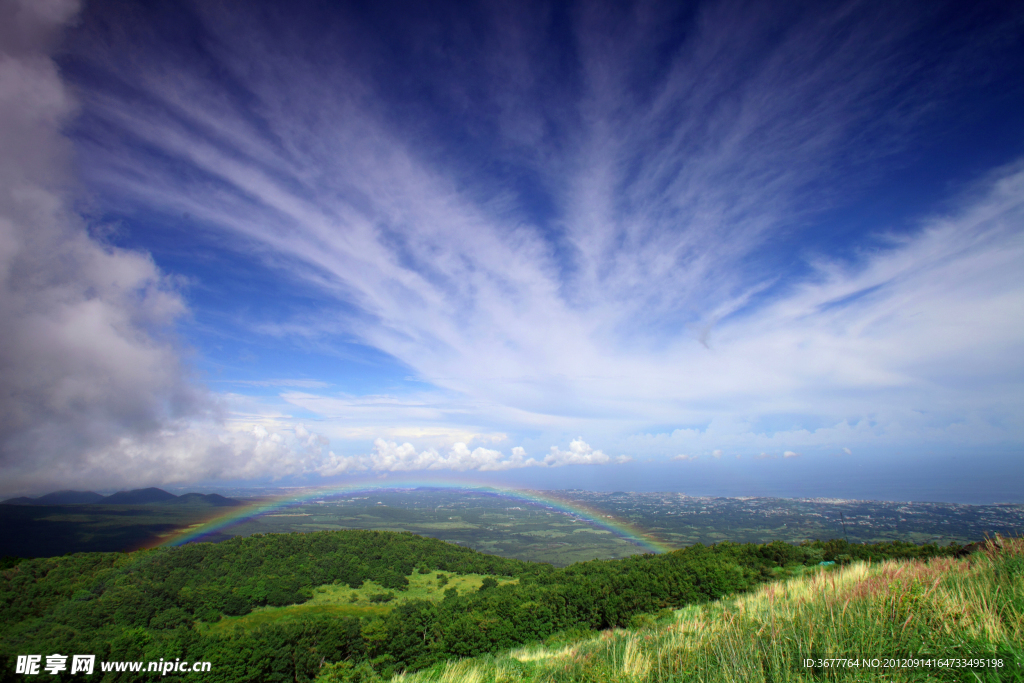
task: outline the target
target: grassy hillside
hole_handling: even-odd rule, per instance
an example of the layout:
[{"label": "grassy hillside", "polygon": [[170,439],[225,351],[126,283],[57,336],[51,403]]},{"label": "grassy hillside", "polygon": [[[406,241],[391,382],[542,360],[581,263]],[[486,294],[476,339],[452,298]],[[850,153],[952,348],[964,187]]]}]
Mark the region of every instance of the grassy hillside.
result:
[{"label": "grassy hillside", "polygon": [[415,572],[406,577],[408,585],[400,591],[390,590],[369,579],[356,589],[344,584],[326,584],[315,588],[310,599],[303,603],[281,607],[259,607],[246,615],[235,617],[225,617],[213,624],[198,624],[203,633],[217,634],[250,629],[269,624],[300,621],[321,616],[340,617],[348,616],[361,617],[382,616],[394,608],[409,602],[419,600],[438,602],[455,590],[455,595],[479,592],[486,578],[492,578],[496,585],[515,584],[519,579],[508,577],[438,572],[423,574]]},{"label": "grassy hillside", "polygon": [[[447,662],[415,674],[393,677],[394,683],[460,682],[471,683],[593,681],[688,681],[723,682],[852,680],[875,681],[1024,681],[1024,540],[1002,541],[1002,549],[991,542],[969,558],[854,563],[845,567],[825,567],[788,580],[767,584],[746,595],[690,606],[628,629],[609,630],[580,639],[514,649],[500,655]],[[358,679],[352,667],[344,664],[322,670],[318,683]],[[963,659],[983,659],[988,666],[962,667]],[[899,666],[885,666],[887,659],[915,660]],[[858,666],[844,666],[835,660],[856,658]],[[821,660],[834,660],[827,668]]]}]

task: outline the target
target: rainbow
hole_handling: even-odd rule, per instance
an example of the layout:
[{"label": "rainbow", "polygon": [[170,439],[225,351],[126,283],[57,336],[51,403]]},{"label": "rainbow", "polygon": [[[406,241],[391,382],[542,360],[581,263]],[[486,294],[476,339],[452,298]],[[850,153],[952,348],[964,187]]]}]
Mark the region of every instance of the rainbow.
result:
[{"label": "rainbow", "polygon": [[414,482],[390,482],[386,485],[362,483],[309,488],[286,494],[263,499],[241,506],[233,507],[205,522],[174,533],[157,545],[165,547],[197,542],[239,523],[321,498],[369,492],[380,492],[420,488],[453,489],[492,495],[551,509],[578,518],[639,546],[648,552],[659,554],[676,549],[635,525],[578,502],[565,500],[547,491],[503,488],[458,482],[433,480]]}]

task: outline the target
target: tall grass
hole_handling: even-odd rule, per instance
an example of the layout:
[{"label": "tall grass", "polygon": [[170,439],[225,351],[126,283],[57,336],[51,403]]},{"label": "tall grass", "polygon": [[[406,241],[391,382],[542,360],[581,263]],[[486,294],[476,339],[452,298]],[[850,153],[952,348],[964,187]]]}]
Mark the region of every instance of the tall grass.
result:
[{"label": "tall grass", "polygon": [[[643,682],[694,681],[706,682],[863,681],[1024,681],[1024,539],[988,541],[983,550],[969,558],[851,565],[769,585],[749,594],[680,610],[672,618],[639,630],[616,630],[557,649],[538,647],[520,648],[498,656],[452,662],[415,674],[395,677],[404,683],[471,681],[475,683],[599,681]],[[1003,667],[906,666],[884,667],[885,659],[949,660],[960,658],[1002,659]],[[856,659],[861,667],[805,666],[807,660]]]}]

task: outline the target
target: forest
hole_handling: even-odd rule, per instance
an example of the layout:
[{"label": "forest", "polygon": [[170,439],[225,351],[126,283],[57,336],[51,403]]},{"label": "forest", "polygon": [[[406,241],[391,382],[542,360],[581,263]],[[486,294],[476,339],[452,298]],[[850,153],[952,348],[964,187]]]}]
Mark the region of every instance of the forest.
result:
[{"label": "forest", "polygon": [[[0,681],[23,680],[13,669],[17,654],[95,654],[98,661],[180,659],[212,661],[212,671],[201,678],[213,681],[314,681],[325,664],[343,662],[331,670],[335,680],[374,680],[403,671],[415,671],[452,658],[474,656],[529,643],[557,640],[567,634],[627,626],[663,610],[708,602],[828,561],[842,564],[862,559],[923,558],[959,554],[962,547],[902,543],[850,544],[843,540],[788,543],[696,545],[661,555],[638,555],[618,560],[593,560],[562,568],[487,555],[449,543],[405,533],[351,530],[236,537],[220,543],[199,543],[127,553],[84,553],[14,562],[0,572],[0,603],[4,617],[0,630]],[[323,586],[355,590],[371,584],[386,590],[375,606],[301,609]],[[239,618],[297,604],[286,619],[267,619],[250,628],[218,628]],[[412,580],[437,582],[437,599],[403,598]],[[474,590],[443,589],[451,576],[486,575]],[[102,680],[130,680],[136,673],[107,673]],[[77,680],[64,671],[49,680]]]}]

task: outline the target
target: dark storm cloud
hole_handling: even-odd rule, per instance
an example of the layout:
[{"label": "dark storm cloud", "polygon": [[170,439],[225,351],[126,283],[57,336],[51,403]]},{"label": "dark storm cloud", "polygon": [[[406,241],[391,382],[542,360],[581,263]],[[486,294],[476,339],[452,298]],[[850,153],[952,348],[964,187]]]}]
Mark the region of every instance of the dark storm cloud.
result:
[{"label": "dark storm cloud", "polygon": [[71,171],[71,145],[60,131],[76,112],[76,105],[49,54],[77,10],[77,2],[26,2],[3,2],[0,42],[0,464],[4,468],[7,489],[57,481],[64,483],[131,480],[141,465],[118,448],[124,439],[143,438],[202,410],[205,398],[190,384],[174,343],[167,336],[170,326],[185,310],[183,302],[146,254],[110,248],[90,238],[80,217],[70,209],[77,190]]}]

